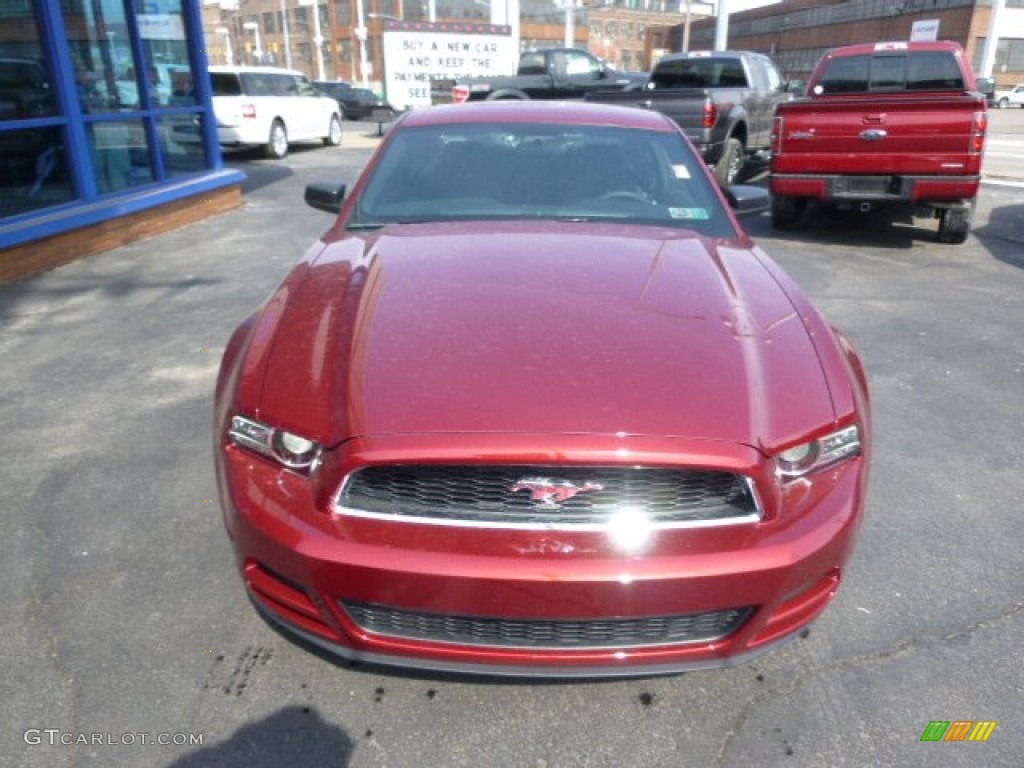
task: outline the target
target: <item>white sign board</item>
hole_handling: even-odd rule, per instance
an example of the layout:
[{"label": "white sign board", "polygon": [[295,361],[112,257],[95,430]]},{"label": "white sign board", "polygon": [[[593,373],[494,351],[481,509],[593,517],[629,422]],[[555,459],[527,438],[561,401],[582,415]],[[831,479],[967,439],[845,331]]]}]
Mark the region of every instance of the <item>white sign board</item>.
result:
[{"label": "white sign board", "polygon": [[938,39],[938,34],[940,23],[940,19],[931,19],[927,20],[913,21],[910,41],[934,41]]},{"label": "white sign board", "polygon": [[158,40],[185,40],[185,35],[183,22],[181,16],[177,14],[138,14],[137,19],[140,35],[143,39]]},{"label": "white sign board", "polygon": [[431,78],[450,79],[463,77],[505,75],[514,74],[518,63],[518,47],[512,37],[510,27],[501,25],[406,22],[390,22],[384,27],[382,47],[385,74],[384,84],[387,101],[398,110],[431,105]]}]

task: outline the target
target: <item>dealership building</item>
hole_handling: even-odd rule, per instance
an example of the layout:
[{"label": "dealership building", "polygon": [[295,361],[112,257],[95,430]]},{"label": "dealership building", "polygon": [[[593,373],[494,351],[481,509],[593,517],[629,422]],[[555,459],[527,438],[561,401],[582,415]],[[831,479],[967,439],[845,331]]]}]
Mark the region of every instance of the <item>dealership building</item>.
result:
[{"label": "dealership building", "polygon": [[208,77],[200,76],[207,68],[200,0],[4,0],[0,5],[0,283],[239,206],[243,174],[223,167],[211,113]]},{"label": "dealership building", "polygon": [[[732,14],[728,26],[728,48],[750,50],[772,54],[791,78],[805,78],[825,51],[836,46],[868,42],[909,40],[916,29],[935,30],[937,39],[958,42],[964,49],[977,74],[988,75],[983,57],[992,25],[994,0],[789,0]],[[1024,0],[1001,0],[993,39],[997,38],[990,65],[990,71],[1000,88],[1024,82]],[[648,30],[649,61],[653,64],[662,54],[683,49],[686,32],[682,23],[674,26]],[[689,33],[689,51],[715,48],[716,22],[713,18],[693,21]]]}]

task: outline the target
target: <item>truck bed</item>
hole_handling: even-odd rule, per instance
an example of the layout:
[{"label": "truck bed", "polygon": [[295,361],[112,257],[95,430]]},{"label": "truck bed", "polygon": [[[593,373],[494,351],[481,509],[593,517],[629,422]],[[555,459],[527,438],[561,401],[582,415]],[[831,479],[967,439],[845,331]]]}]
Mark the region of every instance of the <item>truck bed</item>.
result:
[{"label": "truck bed", "polygon": [[705,125],[705,105],[710,98],[722,106],[721,115],[727,115],[732,105],[743,102],[744,92],[740,89],[676,88],[664,90],[642,89],[618,92],[602,92],[587,94],[586,100],[655,110],[667,116],[680,126],[696,146],[711,144],[712,126]]}]

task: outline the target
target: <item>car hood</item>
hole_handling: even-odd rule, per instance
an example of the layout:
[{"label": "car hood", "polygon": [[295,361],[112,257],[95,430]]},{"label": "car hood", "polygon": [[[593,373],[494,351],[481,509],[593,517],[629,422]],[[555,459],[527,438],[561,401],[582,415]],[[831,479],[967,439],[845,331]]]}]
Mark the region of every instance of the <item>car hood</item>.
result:
[{"label": "car hood", "polygon": [[367,435],[455,432],[642,434],[723,440],[761,447],[795,439],[834,418],[832,405],[816,350],[794,306],[762,262],[768,259],[748,241],[713,240],[666,228],[564,223],[489,225],[486,231],[466,223],[395,226],[331,242],[272,303],[283,308],[272,344],[265,345],[264,380],[258,410],[266,420],[329,444]]}]

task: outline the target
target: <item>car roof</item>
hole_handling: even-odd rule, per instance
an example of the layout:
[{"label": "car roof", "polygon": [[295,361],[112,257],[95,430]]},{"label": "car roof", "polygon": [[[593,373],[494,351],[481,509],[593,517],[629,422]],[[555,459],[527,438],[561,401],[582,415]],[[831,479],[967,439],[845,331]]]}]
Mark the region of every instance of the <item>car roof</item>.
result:
[{"label": "car roof", "polygon": [[889,52],[894,53],[904,51],[958,51],[963,49],[958,43],[951,41],[883,41],[874,43],[863,43],[833,48],[828,51],[828,56],[844,56],[871,53],[882,53]]},{"label": "car roof", "polygon": [[404,121],[406,127],[465,123],[528,122],[572,125],[581,124],[643,129],[667,132],[676,130],[673,123],[665,116],[655,111],[612,105],[569,101],[499,100],[435,106],[415,109],[408,113]]},{"label": "car roof", "polygon": [[742,50],[701,50],[682,52],[670,53],[663,56],[658,60],[680,60],[714,58],[719,59],[724,58],[737,59],[741,59],[745,57],[755,57],[768,58],[765,54]]}]

